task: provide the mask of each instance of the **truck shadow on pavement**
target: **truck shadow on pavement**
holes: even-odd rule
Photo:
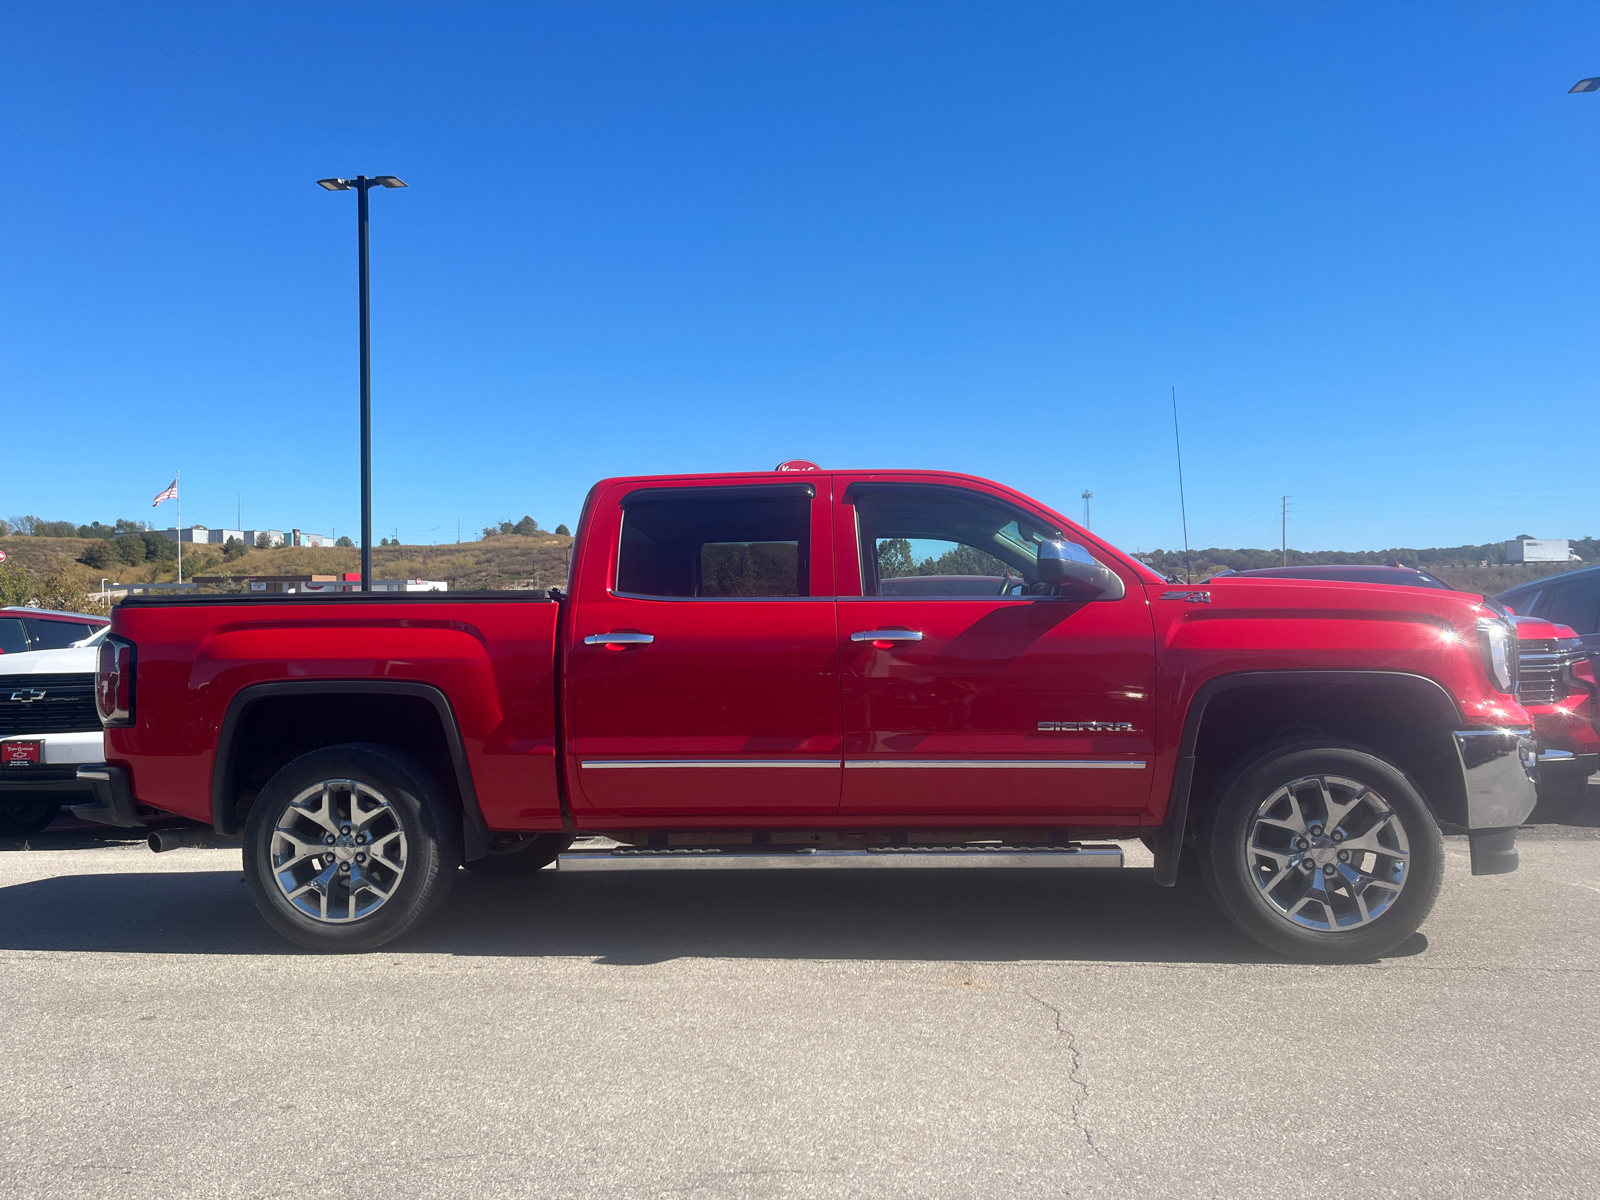
[[[580,957],[622,967],[689,958],[944,961],[1086,960],[1111,962],[1270,963],[1278,960],[1239,934],[1193,881],[1171,890],[1155,887],[1146,868],[1063,877],[1049,872],[988,871],[643,872],[637,875],[562,875],[552,870],[518,881],[461,873],[445,908],[421,929],[383,948],[382,953]],[[238,870],[64,875],[0,888],[0,950],[249,955],[304,954],[274,933],[256,913]],[[1393,954],[1404,957],[1427,948],[1419,933]]]

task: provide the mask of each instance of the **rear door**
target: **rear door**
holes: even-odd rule
[[[944,485],[854,482],[840,476],[835,541],[840,546],[839,591],[840,650],[846,743],[842,812],[892,819],[914,815],[956,820],[1128,817],[1147,806],[1154,749],[1155,656],[1152,618],[1137,579],[1113,560],[1105,563],[1127,577],[1125,598],[1087,603],[1054,596],[1037,578],[1037,545],[1062,533],[1053,521],[987,493]]]
[[[828,476],[807,476],[806,481],[683,487],[616,485],[596,499],[568,637],[573,730],[581,806],[597,818],[752,819],[833,814],[839,805],[842,742]]]

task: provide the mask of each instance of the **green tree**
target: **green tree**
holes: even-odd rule
[[[511,532],[521,536],[534,536],[542,532],[538,524],[531,516],[526,515],[513,526]]]
[[[571,532],[565,524],[558,524],[553,532],[559,536],[567,537],[571,536]]]
[[[917,571],[911,555],[911,550],[909,540],[902,538],[880,540],[877,552],[879,578],[899,578],[914,575]]]
[[[353,548],[354,544],[351,538],[347,536],[341,536],[336,539],[335,547]],[[386,541],[379,544],[386,544]]]
[[[138,565],[147,559],[147,547],[143,537],[125,534],[116,538],[112,543],[116,557],[121,562],[128,565]]]
[[[176,560],[178,553],[178,545],[176,541],[156,531],[144,531],[140,536],[146,547],[146,561],[165,562]]]
[[[241,558],[249,552],[250,547],[243,539],[236,537],[230,537],[224,542],[223,553],[224,561],[231,562]]]
[[[98,538],[89,542],[76,561],[95,569],[102,569],[110,566],[116,559],[115,548],[111,542],[103,538]]]
[[[33,535],[43,537],[79,537],[78,526],[71,521],[36,521]]]

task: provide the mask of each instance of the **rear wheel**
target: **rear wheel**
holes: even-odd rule
[[[60,811],[59,803],[7,803],[0,805],[0,836],[25,836],[41,832],[55,820]]]
[[[1207,885],[1223,910],[1252,938],[1278,953],[1315,962],[1366,962],[1396,947],[1418,928],[1431,909],[1443,881],[1443,837],[1420,794],[1397,767],[1374,754],[1352,747],[1297,745],[1268,753],[1234,775],[1201,833],[1200,863]]]
[[[497,876],[523,876],[535,873],[555,861],[575,840],[573,835],[562,833],[497,833],[491,838],[485,856],[465,862],[466,869],[479,873]]]
[[[285,765],[261,791],[249,813],[243,847],[245,876],[257,908],[280,933],[303,946],[326,951],[366,951],[401,935],[435,911],[446,897],[461,857],[460,818],[438,784],[414,759],[387,746],[354,744],[315,750]]]

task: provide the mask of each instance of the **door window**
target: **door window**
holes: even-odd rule
[[[86,623],[30,618],[25,620],[33,650],[57,649],[66,647],[90,635],[97,627]]]
[[[29,648],[22,621],[16,618],[0,618],[0,653],[13,653],[26,652]]]
[[[1038,583],[1038,548],[1041,541],[1061,537],[1060,531],[1044,528],[975,494],[955,489],[862,490],[854,496],[861,542],[862,590],[864,596],[951,597],[1033,596],[1054,594],[1052,587]]]
[[[809,594],[811,485],[776,488],[663,489],[631,494],[625,501],[617,577],[617,592],[638,597],[726,599],[801,597]]]
[[[1600,632],[1600,573],[1586,578],[1568,581],[1557,586],[1547,601],[1542,615],[1549,621],[1570,626],[1580,634],[1585,635]]]

